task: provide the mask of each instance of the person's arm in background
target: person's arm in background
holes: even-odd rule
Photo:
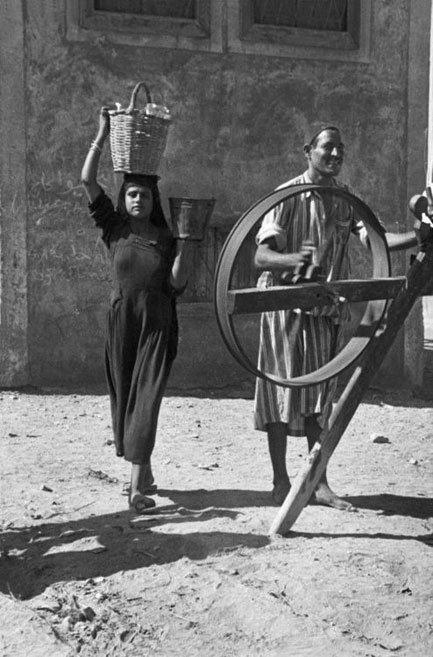
[[[392,233],[386,232],[385,237],[389,250],[392,251],[402,250],[415,247],[418,244],[416,236],[415,231],[410,231],[405,233]]]
[[[387,231],[381,222],[379,222],[389,250],[392,251],[397,251],[416,247],[418,243],[415,231],[410,231],[402,233],[395,233]],[[370,242],[368,236],[367,230],[361,219],[355,223],[354,232],[360,239],[363,244],[370,250]]]

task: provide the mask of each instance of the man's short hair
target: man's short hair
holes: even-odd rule
[[[316,144],[320,135],[325,131],[332,131],[340,133],[340,129],[337,127],[333,125],[324,125],[314,134],[310,140],[307,145],[313,148]]]

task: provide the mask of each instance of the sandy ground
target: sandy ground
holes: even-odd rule
[[[277,510],[270,502],[271,479],[265,438],[252,428],[252,400],[239,398],[207,398],[172,396],[164,399],[154,460],[155,475],[159,488],[155,513],[135,517],[127,508],[127,499],[122,493],[129,476],[128,464],[113,455],[107,396],[64,394],[36,390],[20,391],[4,390],[0,392],[1,490],[2,524],[1,544],[0,653],[3,657],[133,656],[162,655],[166,656],[377,657],[387,656],[426,657],[433,654],[433,413],[431,401],[414,398],[409,392],[389,393],[371,392],[358,410],[331,461],[328,476],[335,490],[358,507],[357,514],[307,505],[288,535],[270,539],[268,532]],[[305,439],[292,439],[289,449],[289,471],[294,477],[305,459]]]

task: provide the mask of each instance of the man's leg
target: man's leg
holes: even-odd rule
[[[272,496],[275,503],[281,505],[284,501],[290,489],[290,482],[286,466],[286,456],[287,440],[286,425],[283,423],[270,423],[267,425],[268,445],[273,472],[273,487]]]
[[[310,503],[323,505],[332,507],[337,509],[351,511],[356,509],[348,502],[340,498],[331,490],[327,481],[327,474],[325,470],[310,500]],[[305,428],[308,444],[309,452],[320,437],[321,428],[317,421],[316,416],[310,416],[305,418]]]

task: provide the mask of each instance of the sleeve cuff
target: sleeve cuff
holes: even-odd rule
[[[283,251],[286,245],[286,231],[276,224],[270,225],[263,225],[257,234],[256,239],[256,244],[259,245],[265,241],[270,238],[274,238],[276,242],[278,251]]]

